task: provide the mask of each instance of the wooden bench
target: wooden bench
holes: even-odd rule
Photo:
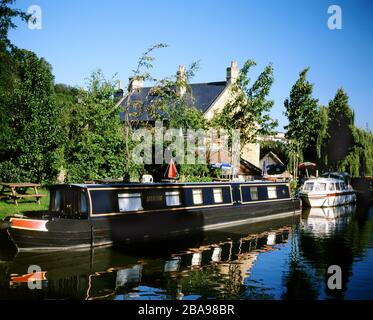
[[[41,184],[29,183],[2,183],[2,189],[0,195],[0,199],[3,198],[8,198],[13,199],[14,203],[18,205],[17,199],[30,198],[35,198],[38,204],[40,204],[40,198],[48,196],[44,194],[40,194],[37,189],[40,185]],[[26,191],[28,188],[32,188],[35,192],[32,194],[27,194]],[[22,192],[17,192],[17,190],[22,190]]]

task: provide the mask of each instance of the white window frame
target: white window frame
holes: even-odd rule
[[[277,199],[277,190],[276,186],[269,186],[267,187],[268,199]]]
[[[166,204],[168,206],[177,206],[181,205],[180,196],[180,191],[167,191],[165,192]]]
[[[198,205],[203,204],[203,194],[202,189],[192,189],[192,191],[193,201],[194,205]]]
[[[222,188],[213,188],[213,192],[214,200],[215,203],[223,203],[223,195]]]
[[[143,210],[142,204],[141,193],[121,193],[119,194],[118,195],[118,201],[119,211],[122,212],[127,212]],[[127,202],[131,205],[124,209],[123,205]],[[128,201],[124,200],[128,198]]]

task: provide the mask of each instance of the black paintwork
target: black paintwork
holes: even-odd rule
[[[260,218],[287,213],[295,213],[300,210],[300,201],[290,198],[288,186],[284,183],[256,182],[252,183],[208,183],[174,184],[170,183],[158,184],[116,184],[94,185],[61,185],[51,187],[51,204],[49,213],[43,216],[49,220],[46,226],[47,232],[8,228],[8,232],[12,240],[20,250],[31,249],[61,249],[69,247],[90,246],[142,242],[151,242],[163,239],[178,238],[208,229],[220,228],[235,222],[240,224],[253,222],[253,218]],[[118,193],[124,193],[123,189],[127,193],[141,193],[143,209],[141,212],[119,212],[118,205]],[[74,197],[67,197],[65,200],[68,210],[54,211],[54,195],[56,190],[63,190],[74,193]],[[166,191],[174,191],[180,189],[181,201],[180,205],[172,208],[167,207],[164,195]],[[202,189],[204,205],[193,205],[192,189]],[[68,201],[79,201],[83,197],[87,197],[88,209],[86,214],[79,211],[81,204],[69,205]],[[215,204],[213,195],[213,188],[222,188],[223,204]],[[276,186],[277,198],[275,202],[269,201],[267,189],[269,185]],[[252,201],[249,188],[253,184],[257,185],[257,200]],[[89,191],[92,199],[92,214],[88,214],[90,208],[88,198]],[[231,194],[229,185],[233,188]],[[242,191],[241,197],[240,186]]]

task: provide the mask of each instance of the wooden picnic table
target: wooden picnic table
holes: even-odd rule
[[[2,187],[2,189],[0,193],[0,199],[3,198],[9,198],[13,199],[15,204],[18,205],[17,199],[31,198],[36,198],[37,203],[40,204],[40,198],[43,197],[47,196],[47,195],[39,193],[37,188],[40,187],[40,184],[32,183],[1,183]],[[28,188],[32,188],[34,192],[33,194],[26,193],[26,192]]]

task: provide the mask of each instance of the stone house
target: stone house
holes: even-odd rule
[[[222,81],[207,82],[201,83],[193,83],[189,84],[191,97],[190,101],[193,101],[193,106],[201,110],[207,120],[211,120],[215,113],[221,111],[225,105],[232,97],[231,86],[238,79],[239,69],[236,61],[232,61],[230,65],[226,70],[226,79]],[[260,147],[258,143],[252,143],[243,147],[241,153],[241,166],[240,171],[243,171],[241,167],[247,167],[246,163],[249,167],[245,173],[250,172],[256,175],[261,172],[260,165]],[[131,89],[135,92],[133,93],[134,99],[145,101],[152,87],[144,87],[144,83],[142,79],[130,79]],[[183,77],[185,74],[184,66],[180,65],[177,72],[177,77]],[[177,88],[180,95],[188,94],[186,88]],[[119,100],[118,104],[124,107],[126,103],[125,97]],[[142,119],[147,120],[147,114],[144,114]],[[122,120],[124,117],[124,113],[121,113]],[[123,95],[123,91],[120,87],[121,95]]]

